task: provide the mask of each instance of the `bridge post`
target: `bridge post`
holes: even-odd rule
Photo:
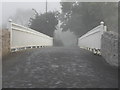
[[[102,21],[100,22],[101,26],[101,34],[103,34],[104,30],[104,22]]]
[[[107,26],[105,26],[103,21],[100,22],[101,26],[101,35],[100,36],[102,40],[102,37],[103,33],[107,31]],[[101,42],[103,41],[100,41],[100,48],[101,50],[101,45],[102,43]],[[100,52],[100,54],[101,54],[101,53]]]
[[[12,19],[9,19],[9,29],[8,29],[10,33],[10,50],[11,52],[12,40]]]
[[[105,26],[103,21],[100,22],[102,29],[102,34],[107,31],[107,26]]]

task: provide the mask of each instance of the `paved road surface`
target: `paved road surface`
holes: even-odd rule
[[[24,87],[31,88],[78,88],[112,88],[117,87],[118,74],[117,73],[117,69],[114,68],[105,63],[103,58],[101,56],[97,56],[90,52],[82,49],[77,48],[63,47],[53,47],[49,48],[46,48],[38,49],[23,51],[15,53],[10,54],[9,56],[3,59],[3,87],[14,88],[12,87],[21,88],[26,88]]]

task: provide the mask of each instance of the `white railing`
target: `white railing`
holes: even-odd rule
[[[81,48],[87,49],[94,52],[95,53],[97,53],[97,51],[100,55],[101,43],[101,39],[103,32],[107,30],[107,28],[108,27],[104,26],[104,22],[101,22],[101,25],[98,26],[93,29],[82,36],[78,39],[78,46]]]
[[[10,29],[9,27],[10,33],[10,46],[11,48],[9,49],[14,50],[22,49],[25,48],[23,49],[30,48],[34,48],[32,47],[36,48],[48,46],[53,46],[53,38],[44,34],[29,28],[25,27],[24,26],[13,23],[10,21]]]

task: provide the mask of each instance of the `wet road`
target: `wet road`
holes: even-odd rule
[[[108,65],[101,56],[97,56],[90,52],[76,47],[69,48],[71,47],[49,47],[51,48],[46,48],[30,50],[13,53],[9,55],[5,58],[3,60],[3,88],[51,88],[113,88],[118,87],[118,74],[117,69],[114,68]]]

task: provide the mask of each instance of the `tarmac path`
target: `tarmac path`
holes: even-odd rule
[[[93,53],[86,50],[81,49],[77,47],[46,47],[48,48],[34,49],[11,53],[11,54],[4,58],[3,59],[3,84],[3,88],[114,88],[118,87],[118,71],[117,69],[110,66],[109,66],[101,56],[94,55]]]

